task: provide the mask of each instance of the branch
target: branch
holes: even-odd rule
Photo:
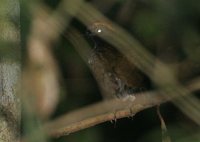
[[[176,96],[166,95],[164,95],[162,91],[153,91],[155,92],[150,92],[135,94],[136,98],[133,102],[131,99],[124,100],[126,99],[114,99],[97,103],[86,107],[76,111],[71,112],[51,122],[47,123],[44,127],[47,132],[50,136],[57,137],[70,134],[71,133],[90,127],[107,121],[112,121],[121,118],[132,116],[134,116],[136,113],[148,108],[164,103],[178,97],[179,96],[180,97],[178,93]],[[200,88],[199,84],[199,80],[198,80],[191,82],[193,83],[188,85],[188,89],[190,89],[190,91],[196,91],[192,89],[197,89],[197,85],[199,86],[198,89]],[[195,86],[196,87],[191,87],[191,86]]]

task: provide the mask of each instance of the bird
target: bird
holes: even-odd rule
[[[92,23],[90,26],[87,27],[87,34],[93,45],[92,46],[91,54],[89,57],[88,61],[97,79],[100,83],[101,89],[103,89],[104,96],[107,96],[104,98],[111,98],[115,97],[122,98],[128,95],[133,95],[136,93],[141,92],[147,89],[149,85],[149,80],[147,76],[141,71],[131,62],[126,58],[126,56],[119,51],[112,45],[100,37],[104,35],[107,30],[113,30],[113,29],[108,23],[104,22],[98,22],[100,21]]]

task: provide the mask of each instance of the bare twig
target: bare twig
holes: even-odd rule
[[[168,131],[164,120],[160,112],[160,107],[158,104],[157,109],[157,114],[160,120],[161,125],[162,137],[162,142],[171,142],[171,139],[168,133]]]

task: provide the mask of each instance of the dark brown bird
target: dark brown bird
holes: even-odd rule
[[[108,24],[97,22],[93,24],[87,29],[89,29],[88,34],[90,38],[94,43],[94,47],[95,46],[89,59],[89,62],[94,73],[100,85],[104,95],[108,98],[109,98],[114,95],[118,96],[119,97],[125,96],[129,94],[133,94],[137,92],[141,91],[147,88],[149,82],[147,78],[135,65],[128,61],[126,57],[122,54],[115,48],[111,45],[99,37],[100,34],[105,34],[103,33],[107,30],[112,30],[112,26],[111,28]]]

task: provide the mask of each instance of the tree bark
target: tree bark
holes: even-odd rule
[[[20,108],[20,102],[18,97],[17,96],[17,88],[20,87],[18,81],[19,83],[20,69],[20,26],[20,7],[19,0],[3,0],[1,1],[0,12],[0,32],[1,30],[0,39],[0,94],[0,141],[11,142],[16,142],[20,140],[20,111],[19,106]]]

